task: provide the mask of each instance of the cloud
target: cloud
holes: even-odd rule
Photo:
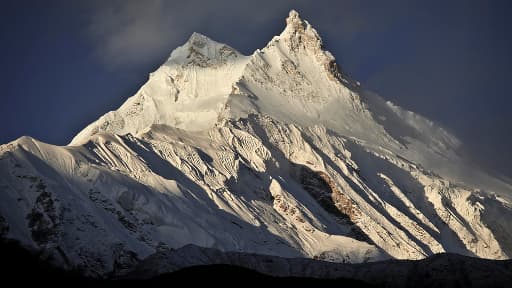
[[[161,59],[177,46],[182,44],[192,32],[197,31],[227,43],[247,53],[261,47],[283,28],[284,20],[289,10],[294,9],[307,13],[306,18],[312,18],[312,24],[322,26],[322,32],[329,33],[349,40],[369,26],[363,8],[356,0],[338,1],[295,1],[289,0],[275,1],[271,0],[249,1],[224,0],[210,1],[189,0],[185,2],[179,1],[149,0],[145,1],[129,0],[113,0],[111,1],[97,1],[89,4],[90,12],[88,32],[98,55],[108,67],[123,67],[149,62],[156,58]],[[340,13],[327,13],[332,9],[338,9]]]
[[[247,17],[251,12],[252,5],[246,5],[242,11],[235,11],[232,6],[240,6],[236,1],[187,1],[187,3],[175,1],[151,0],[145,1],[129,0],[125,1],[116,0],[112,1],[99,1],[92,4],[88,32],[95,46],[96,53],[109,67],[123,67],[131,65],[137,65],[158,57],[169,54],[170,50],[181,44],[193,31],[206,29],[210,26],[225,29],[227,33],[237,29],[230,25],[224,25],[235,17],[237,21],[256,24],[261,21],[265,21],[266,17]],[[258,13],[257,9],[253,9],[252,13]]]
[[[174,42],[181,37],[183,33],[182,29],[172,29],[173,25],[173,19],[172,15],[166,15],[164,1],[160,0],[137,1],[129,0],[127,1],[102,1],[94,4],[93,11],[88,29],[95,45],[97,54],[106,63],[111,66],[128,65],[143,61],[145,57],[151,58],[157,55],[161,55],[168,47],[170,43]]]

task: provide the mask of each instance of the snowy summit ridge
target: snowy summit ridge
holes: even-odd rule
[[[118,109],[107,113],[78,133],[68,146],[52,146],[26,136],[0,147],[0,237],[19,240],[25,246],[41,252],[62,267],[79,269],[90,275],[120,274],[149,256],[190,245],[234,252],[321,259],[336,262],[366,262],[392,258],[420,259],[436,253],[448,252],[493,259],[506,259],[512,257],[512,218],[511,185],[467,164],[458,151],[459,141],[447,131],[421,116],[403,109],[364,89],[341,72],[332,54],[325,50],[316,30],[293,9],[287,18],[284,30],[264,47],[247,56],[226,45],[194,32],[187,42],[173,51],[165,63],[151,74],[147,82]]]
[[[203,130],[214,125],[214,118],[224,113],[225,104],[230,103],[235,93],[242,91],[251,94],[242,83],[254,73],[262,73],[254,70],[274,68],[280,69],[294,77],[295,83],[281,83],[287,85],[299,86],[299,81],[306,80],[310,87],[310,82],[323,79],[307,79],[302,70],[307,69],[306,73],[311,74],[316,72],[335,81],[341,81],[345,84],[350,84],[340,73],[334,58],[329,52],[323,50],[321,38],[311,25],[300,18],[298,13],[292,9],[286,21],[287,25],[282,33],[274,38],[264,49],[258,50],[250,56],[244,56],[234,49],[225,44],[219,43],[201,34],[194,32],[186,43],[173,51],[165,64],[151,74],[150,80],[118,110],[107,114],[86,128],[72,140],[71,145],[82,144],[93,134],[104,131],[119,134],[137,134],[155,124],[163,124],[193,131]],[[251,113],[267,103],[242,103],[236,111],[231,111],[232,115]],[[305,86],[306,92],[304,102],[326,102],[312,95],[317,93]],[[305,56],[314,63],[305,63],[304,67],[296,67],[294,63],[299,62]],[[281,92],[276,97],[290,97]],[[206,119],[198,122],[198,117]],[[186,111],[191,113],[182,113],[178,111]],[[289,87],[299,89],[303,87]],[[169,98],[178,104],[172,103]],[[157,93],[151,92],[158,89]],[[247,111],[248,107],[254,108]],[[263,77],[268,75],[256,75]],[[268,103],[272,106],[276,103]]]
[[[233,83],[238,79],[248,58],[229,46],[215,41],[203,35],[194,32],[186,43],[173,51],[168,59],[163,65],[150,75],[149,81],[133,96],[126,101],[118,110],[109,112],[83,130],[70,142],[71,146],[85,143],[91,135],[101,132],[107,132],[117,134],[138,134],[148,129],[155,124],[163,124],[191,131],[198,131],[212,127],[226,102]]]
[[[204,67],[212,65],[220,65],[242,56],[238,51],[224,44],[215,41],[200,33],[194,32],[185,44],[172,52],[168,60],[170,62],[178,64],[193,65]]]

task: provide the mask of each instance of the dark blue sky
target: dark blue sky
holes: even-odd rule
[[[284,28],[284,19],[293,7],[318,30],[328,48],[336,57],[342,69],[369,89],[406,108],[417,112],[443,125],[465,143],[465,148],[480,164],[512,177],[512,115],[510,111],[512,100],[509,85],[512,81],[512,21],[511,1],[274,1],[53,1],[0,1],[0,62],[1,68],[0,143],[5,143],[26,134],[52,144],[66,144],[82,128],[105,112],[115,109],[138,89],[176,46],[181,45],[194,30],[226,43],[246,54],[262,47]]]

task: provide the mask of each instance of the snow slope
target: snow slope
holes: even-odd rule
[[[175,127],[193,131],[198,131],[210,128],[217,121],[217,117],[232,88],[232,84],[239,76],[248,59],[232,48],[224,44],[218,43],[198,33],[194,33],[186,43],[173,51],[169,58],[163,65],[150,75],[149,79],[135,95],[131,97],[116,111],[109,112],[83,130],[72,140],[71,145],[78,145],[87,142],[89,137],[99,132],[107,132],[117,134],[138,133],[148,128],[153,124],[165,124]]]
[[[457,153],[458,140],[434,123],[366,91],[340,71],[333,56],[325,50],[316,30],[291,10],[284,31],[250,56],[243,56],[232,48],[196,33],[182,46],[178,47],[140,90],[117,110],[106,114],[79,133],[68,146],[58,147],[25,137],[0,147],[0,232],[2,237],[20,240],[26,247],[42,250],[48,258],[64,267],[77,268],[92,276],[124,271],[155,252],[183,247],[188,244],[215,249],[290,257],[305,257],[337,262],[367,262],[390,258],[419,259],[440,252],[450,252],[492,259],[506,259],[512,256],[512,215],[510,185],[468,166]]]

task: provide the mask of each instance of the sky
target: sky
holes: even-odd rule
[[[57,145],[65,145],[84,127],[108,111],[116,109],[146,81],[149,73],[162,64],[174,48],[184,43],[194,30],[217,41],[226,43],[245,54],[250,54],[256,49],[261,48],[284,28],[284,21],[290,9],[295,9],[318,30],[327,48],[336,58],[341,69],[368,89],[397,104],[431,119],[457,136],[464,144],[463,148],[473,161],[495,173],[512,177],[512,97],[509,86],[512,81],[512,22],[510,1],[438,1],[359,1],[353,0],[339,1],[235,0],[209,1],[117,0],[57,1],[2,0],[0,4],[0,144],[6,143],[24,135]]]

